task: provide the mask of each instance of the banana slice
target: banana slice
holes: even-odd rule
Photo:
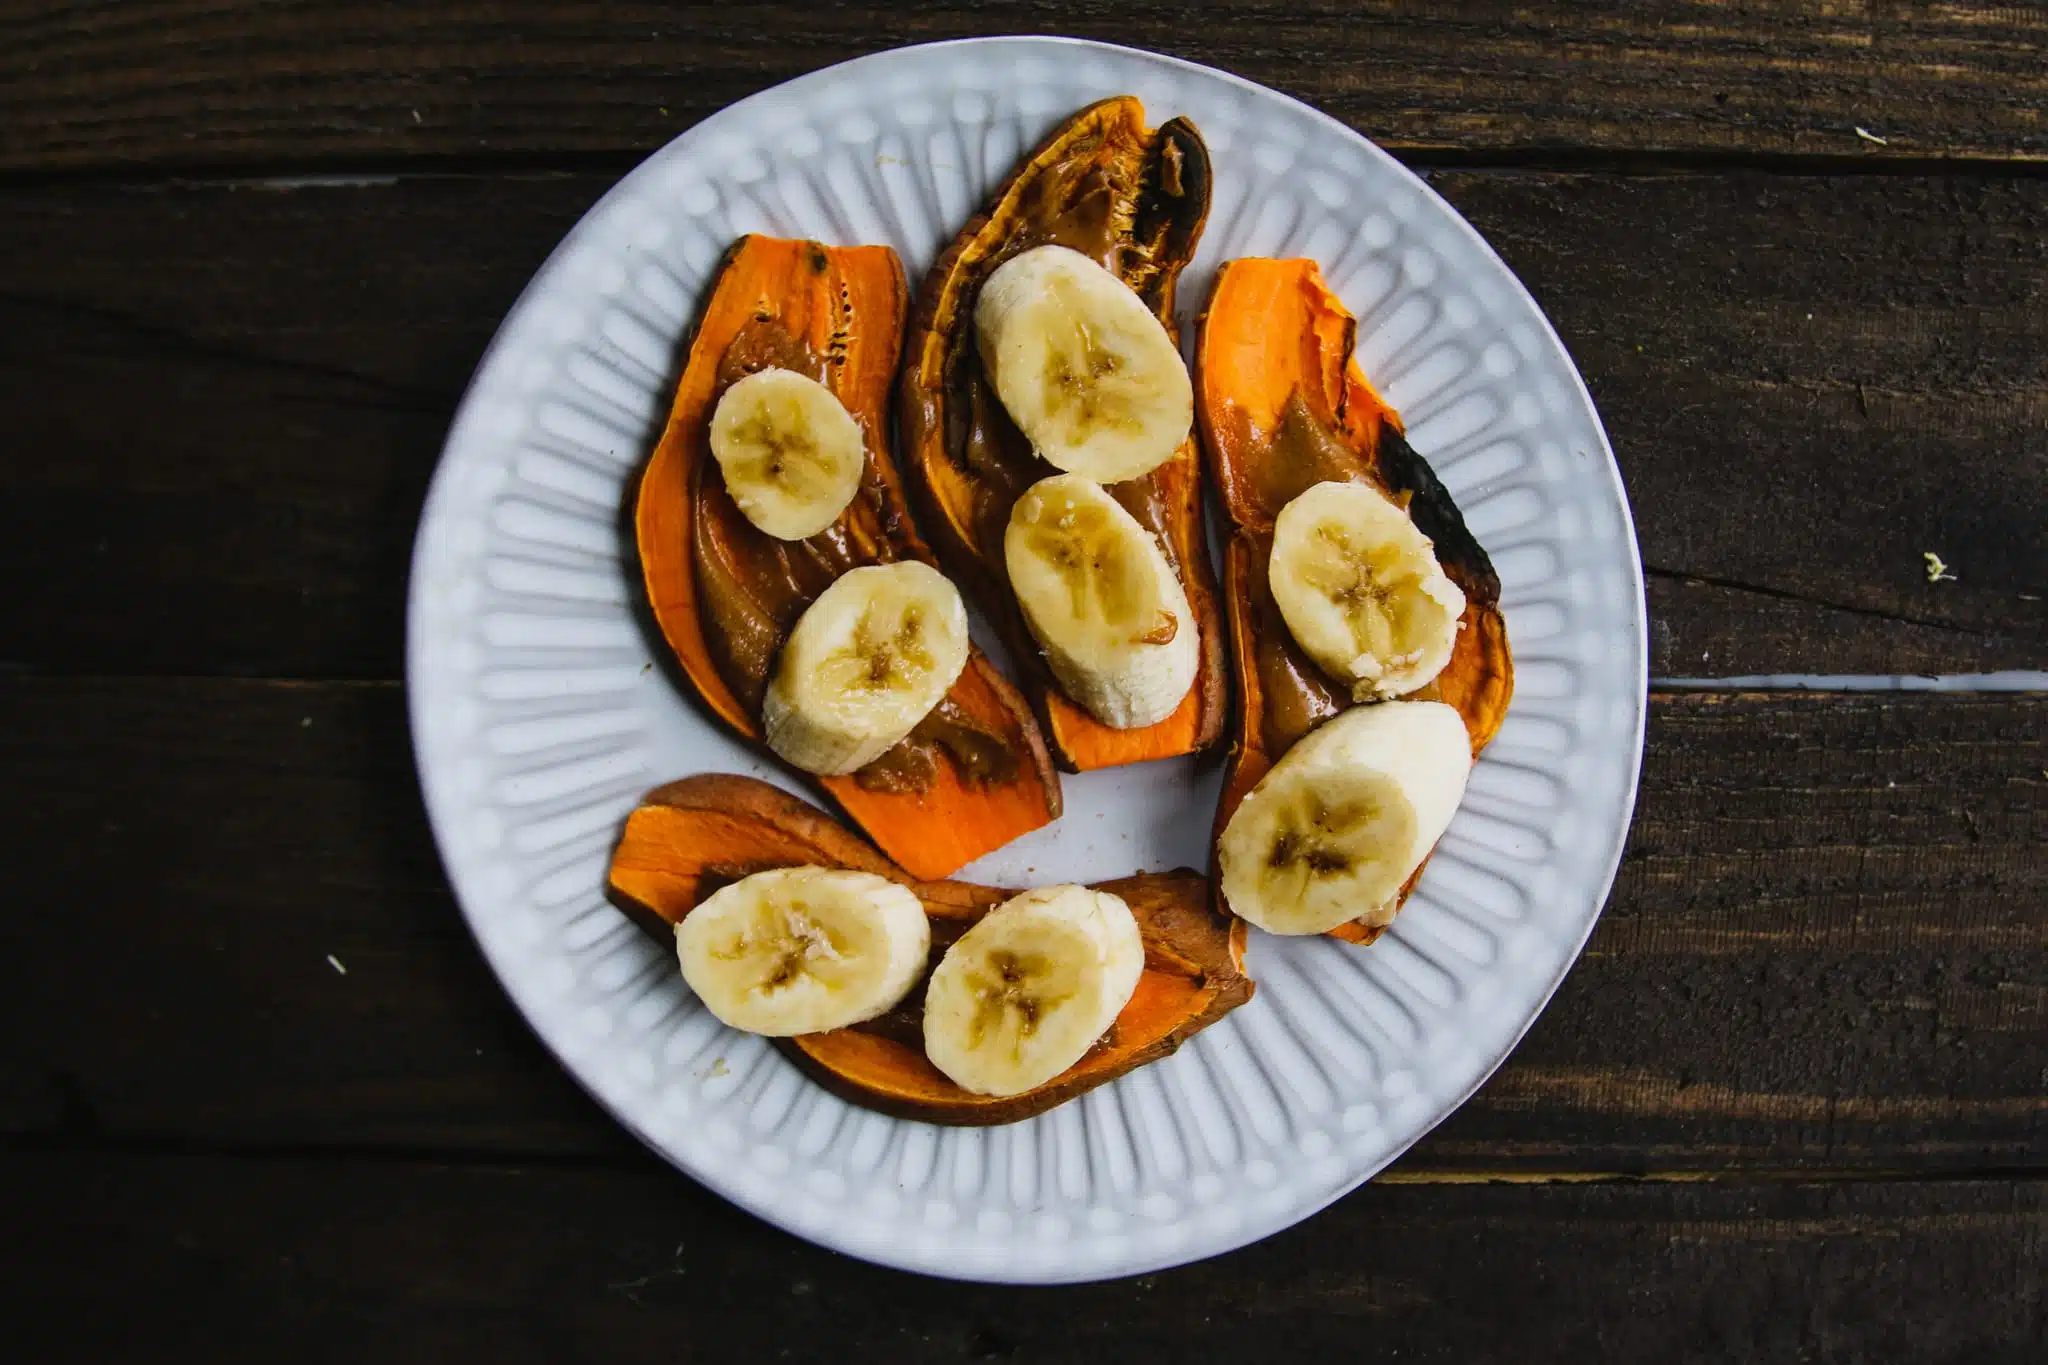
[[[748,520],[767,535],[795,541],[817,534],[832,524],[855,497],[865,466],[864,440],[858,423],[828,387],[801,374],[771,367],[730,384],[718,401],[710,424],[709,443],[731,497]]]
[[[931,929],[921,902],[909,889],[869,872],[799,866],[758,873],[720,889],[692,910],[677,927],[678,955],[685,980],[713,1015],[731,1027],[766,1036],[789,1036],[828,1031],[873,1018],[897,1006],[917,982],[928,962]]]
[[[1321,668],[1350,687],[1355,700],[1364,701],[1412,692],[1435,678],[1450,660],[1465,602],[1464,593],[1443,573],[1430,540],[1417,529],[1406,511],[1367,484],[1326,481],[1312,486],[1286,505],[1276,519],[1268,574],[1272,595],[1292,635]]]
[[[991,911],[949,949],[930,978],[924,1005],[924,1044],[931,1063],[965,1090],[988,1095],[1016,1095],[1047,1083],[1078,1061],[1108,1028],[1135,991],[1145,958],[1138,927],[1126,903],[1117,896],[1073,884],[1026,891]]]
[[[847,774],[869,763],[903,739],[944,697],[967,663],[969,648],[968,621],[959,591],[939,572],[918,560],[854,568],[835,581],[804,611],[783,647],[763,702],[763,726],[769,748],[798,768],[821,775]]]
[[[1462,797],[1472,762],[1468,733],[1456,709],[1439,702],[1389,702],[1346,710],[1294,745],[1251,791],[1233,814],[1217,845],[1221,891],[1233,913],[1275,934],[1316,934],[1355,919],[1389,923],[1401,888],[1436,844]]]
[[[1136,478],[1163,463],[1187,439],[1192,423],[1192,386],[1186,365],[1164,326],[1128,286],[1092,259],[1066,247],[1047,245],[1025,251],[1002,264],[984,281],[973,316],[983,365],[1010,417],[1043,457],[1059,468],[1106,484]]]
[[[1032,486],[1014,505],[1005,536],[1005,560],[1011,584],[1032,633],[1066,695],[1106,725],[1125,729],[1149,726],[1173,713],[1194,682],[1199,660],[1199,634],[1185,592],[1155,538],[1109,494],[1086,477],[1071,474],[1049,477]]]

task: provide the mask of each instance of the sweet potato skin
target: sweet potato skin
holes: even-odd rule
[[[901,263],[887,247],[839,247],[751,235],[735,241],[714,276],[662,436],[641,475],[633,505],[636,543],[651,614],[693,688],[711,714],[742,736],[760,743],[758,684],[795,615],[838,572],[855,564],[933,556],[915,528],[888,440],[888,407],[908,302]],[[735,349],[765,335],[779,352],[831,388],[863,430],[869,459],[861,490],[835,526],[806,542],[778,543],[748,524],[726,494],[707,443],[710,414],[734,372]],[[947,698],[952,707],[999,740],[1015,764],[1008,781],[982,782],[936,745],[922,789],[876,790],[857,775],[813,779],[873,838],[918,875],[938,877],[1058,816],[1059,784],[1041,733],[1024,698],[977,649]],[[809,574],[766,593],[775,614],[745,638],[734,622],[752,609],[750,575],[763,582],[790,564]]]
[[[1513,669],[1494,567],[1426,460],[1408,445],[1398,414],[1372,389],[1355,358],[1356,321],[1326,286],[1314,261],[1246,258],[1224,264],[1197,327],[1196,421],[1228,528],[1223,589],[1239,703],[1213,832],[1218,838],[1243,798],[1300,735],[1354,703],[1296,647],[1264,581],[1275,519],[1286,503],[1317,481],[1364,481],[1405,504],[1468,600],[1457,643],[1443,674],[1412,697],[1445,700],[1464,718],[1475,758],[1497,733],[1513,692]],[[1387,926],[1359,920],[1330,931],[1335,937],[1370,944]],[[1421,876],[1419,868],[1400,894],[1404,902]]]
[[[1129,902],[1145,943],[1146,965],[1137,990],[1103,1042],[1060,1077],[1025,1095],[992,1098],[961,1090],[930,1065],[914,1038],[923,986],[895,1014],[873,1024],[775,1042],[814,1079],[851,1102],[902,1118],[958,1126],[995,1125],[1032,1117],[1176,1049],[1181,1042],[1251,997],[1254,983],[1243,972],[1244,925],[1214,911],[1205,878],[1185,870],[1128,877],[1099,885]],[[817,809],[756,778],[704,774],[658,788],[629,816],[610,868],[608,896],[648,931],[667,937],[692,908],[720,887],[760,870],[799,865],[842,867],[874,873],[911,888],[924,905],[933,928],[933,965],[950,944],[1013,891],[960,882],[919,880]]]
[[[1173,334],[1177,276],[1192,256],[1207,212],[1211,179],[1206,149],[1193,126],[1180,118],[1148,130],[1140,101],[1125,95],[1089,106],[1059,126],[1024,160],[936,262],[921,288],[905,350],[899,405],[909,477],[943,560],[999,627],[1060,766],[1081,771],[1198,752],[1221,736],[1226,706],[1227,671],[1202,511],[1200,457],[1193,435],[1164,465],[1143,477],[1108,490],[1158,536],[1181,578],[1203,642],[1197,678],[1176,712],[1152,726],[1125,731],[1104,725],[1067,699],[1054,683],[1009,589],[1000,538],[1015,499],[1033,482],[1059,472],[1033,453],[983,379],[972,335],[972,309],[981,283],[1004,259],[1035,246],[1056,242],[1092,256],[1128,282]]]

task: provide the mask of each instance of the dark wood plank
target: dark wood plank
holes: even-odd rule
[[[2041,667],[2048,647],[2048,441],[2048,187],[1958,179],[1795,178],[1748,175],[1633,176],[1438,175],[1435,184],[1483,231],[1544,305],[1588,380],[1628,482],[1646,566],[1660,582],[1653,672],[1683,677],[1787,672],[1921,672],[1943,643],[2006,667]],[[1758,656],[1798,657],[1800,642],[1866,613],[1907,624],[1851,667],[1749,668]],[[1735,630],[1708,606],[1729,590],[1755,589]],[[1930,583],[1923,552],[1939,553],[1955,580]]]
[[[1409,1171],[1961,1170],[2040,1167],[2048,1153],[2048,697],[1670,695],[1656,698],[1638,820],[1615,895],[1586,955],[1503,1072],[1404,1163]],[[261,1146],[308,1144],[619,1156],[631,1143],[566,1081],[499,994],[442,886],[413,785],[395,686],[13,678],[0,683],[0,782],[21,796],[0,853],[16,874],[10,951],[0,958],[0,1131],[62,1144],[151,1138]]]
[[[0,967],[6,1128],[79,1136],[207,1135],[236,1141],[498,1147],[509,1137],[515,1150],[629,1152],[634,1143],[603,1120],[528,1031],[489,973],[445,884],[417,789],[399,689],[391,685],[0,681],[0,730],[8,734],[7,789],[22,794],[4,840],[10,854],[34,865],[17,904],[8,966]]]
[[[2048,644],[2048,530],[2031,511],[2048,503],[2048,181],[1445,173],[1435,183],[1488,234],[1548,308],[1591,382],[1625,468],[1652,583],[1653,673],[1680,676],[1978,671],[2042,666]],[[456,396],[501,315],[551,246],[608,182],[591,177],[429,178],[317,187],[50,188],[0,195],[0,401],[13,416],[0,456],[0,572],[45,586],[0,605],[0,657],[16,665],[53,669],[388,677],[397,672],[410,527]],[[1956,581],[1926,582],[1924,550],[1953,565]]]
[[[1941,614],[1949,604],[1937,598],[1931,616],[1904,620],[1882,609],[1823,604],[1779,591],[1652,567],[1645,575],[1650,641],[1649,667],[1654,686],[1665,680],[1707,680],[1791,675],[1932,676],[2039,668],[2048,652],[2024,621],[2017,629],[1978,630],[1948,623]],[[2008,593],[2015,615],[2031,611],[2031,604],[2017,593]]]
[[[564,184],[525,180],[517,208],[460,181],[281,191],[249,188],[17,196],[0,212],[9,263],[0,267],[0,401],[13,416],[0,463],[0,563],[45,584],[34,605],[3,619],[7,663],[104,670],[391,677],[400,669],[404,586],[416,516],[458,396],[505,308],[602,186],[596,179]]]
[[[1635,821],[1613,896],[1580,964],[1504,1070],[1415,1154],[1424,1166],[1503,1158],[1543,1165],[1635,1170],[1677,1161],[1698,1165],[1924,1167],[2037,1165],[2048,1146],[2048,756],[2048,697],[1720,696],[1657,696]]]
[[[2048,150],[2040,109],[2048,88],[2048,22],[2035,10],[1989,4],[1840,6],[1791,2],[1737,7],[1697,0],[1521,5],[1485,0],[1418,7],[1323,0],[1197,5],[1140,0],[1113,7],[1014,0],[903,7],[867,4],[486,6],[463,3],[377,7],[294,4],[225,7],[197,0],[10,6],[0,33],[0,168],[307,163],[435,156],[473,159],[642,153],[735,99],[838,60],[919,40],[1049,30],[1158,49],[1233,71],[1307,99],[1391,146],[1416,153],[1567,149],[2039,160]]]
[[[18,1361],[359,1360],[673,1360],[1135,1362],[1271,1357],[1272,1342],[1286,1341],[1290,1357],[1350,1359],[1367,1340],[1375,1357],[1453,1362],[1621,1360],[1791,1362],[1899,1360],[2023,1362],[2040,1358],[2048,1200],[2038,1182],[1842,1184],[1753,1188],[1706,1185],[1368,1186],[1302,1224],[1253,1247],[1193,1266],[1104,1284],[1036,1290],[957,1284],[881,1270],[810,1246],[743,1215],[650,1159],[621,1172],[166,1157],[13,1157],[0,1159],[0,1193],[36,1254],[18,1259],[6,1288]]]

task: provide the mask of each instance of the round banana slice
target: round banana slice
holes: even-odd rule
[[[783,647],[763,701],[764,738],[773,751],[798,768],[820,775],[847,774],[869,763],[903,739],[942,700],[964,668],[970,651],[967,617],[959,591],[940,572],[917,560],[851,569],[829,587],[804,611]]]
[[[1231,912],[1275,934],[1319,934],[1353,919],[1390,922],[1400,889],[1438,841],[1461,800],[1472,761],[1468,733],[1456,710],[1440,702],[1391,702],[1348,709],[1294,745],[1258,783],[1234,812],[1217,845],[1220,885]]]
[[[930,925],[919,899],[905,887],[868,872],[800,866],[754,874],[721,889],[693,909],[677,927],[678,955],[685,980],[713,1015],[731,1027],[766,1036],[789,1036],[833,1030],[881,1015],[900,1003],[924,972],[930,949]]]
[[[1465,602],[1463,591],[1443,573],[1430,540],[1417,529],[1407,512],[1366,483],[1326,481],[1312,486],[1286,505],[1276,519],[1268,573],[1272,595],[1293,637],[1323,670],[1352,688],[1355,701],[1412,693],[1436,677],[1450,660]]]
[[[1126,903],[1116,896],[1073,884],[1027,891],[991,911],[948,950],[929,980],[924,1005],[924,1039],[928,1059],[960,1087],[978,1094],[1011,1095],[1035,1089],[1074,1065],[1108,1028],[1132,996],[1143,969],[1143,947],[1137,925]]]
[[[1004,408],[1038,452],[1056,467],[1107,483],[1137,478],[1163,463],[1186,440],[1192,425],[1192,383],[1179,350],[1159,320],[1126,284],[1092,259],[1066,247],[1046,245],[1023,252],[1000,265],[982,285],[974,315],[980,356]]]
[[[857,422],[828,387],[808,377],[786,369],[769,368],[733,382],[720,397],[710,422],[710,447],[731,497],[748,520],[767,535],[795,541],[817,534],[831,525],[856,496],[865,466],[865,443]]]
[[[1148,727],[1173,713],[1193,683],[1199,664],[1199,632],[1181,584],[1154,536],[1097,484],[1080,475],[1058,475],[1035,483],[1014,505],[1005,536],[1005,559],[1011,585],[1029,626],[1065,694],[1104,724],[1121,729]]]

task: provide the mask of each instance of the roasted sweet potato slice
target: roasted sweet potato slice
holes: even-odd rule
[[[1219,835],[1242,798],[1297,739],[1353,702],[1295,643],[1269,592],[1266,577],[1275,517],[1289,501],[1319,481],[1361,480],[1406,503],[1419,529],[1431,538],[1446,573],[1464,592],[1468,601],[1450,663],[1434,682],[1412,696],[1446,701],[1465,719],[1475,757],[1496,734],[1512,694],[1512,666],[1493,565],[1425,460],[1408,445],[1398,415],[1373,390],[1354,359],[1356,322],[1325,284],[1314,261],[1247,258],[1223,265],[1198,328],[1196,418],[1230,530],[1224,557],[1224,590],[1240,705],[1214,828]],[[1353,922],[1332,933],[1369,943],[1383,928]]]
[[[845,570],[864,564],[933,556],[914,528],[888,442],[888,400],[908,303],[903,268],[892,250],[746,236],[728,251],[704,306],[663,436],[641,477],[635,510],[638,550],[652,614],[689,680],[711,712],[747,739],[760,741],[759,706],[778,650],[806,606]],[[862,829],[916,875],[939,877],[1053,819],[1060,813],[1060,791],[1041,733],[1022,696],[977,649],[941,706],[905,741],[854,775],[816,779]],[[859,493],[833,526],[802,542],[782,542],[754,528],[728,496],[708,442],[710,416],[727,385],[770,365],[793,369],[828,385],[859,423],[866,439],[867,467]]]
[[[1099,885],[1127,901],[1140,927],[1147,959],[1137,990],[1101,1042],[1068,1071],[1036,1090],[1010,1097],[981,1096],[960,1089],[929,1063],[922,1048],[922,982],[896,1011],[875,1021],[827,1033],[777,1040],[779,1046],[821,1083],[848,1100],[899,1117],[951,1125],[995,1125],[1031,1117],[1176,1049],[1181,1042],[1251,997],[1254,985],[1241,968],[1245,926],[1211,909],[1207,881],[1190,871],[1138,875]],[[812,807],[767,784],[744,777],[709,775],[689,778],[655,790],[629,817],[612,862],[608,886],[611,899],[653,932],[664,934],[719,887],[760,870],[805,865],[852,868],[888,877],[918,894],[933,928],[932,965],[960,935],[1014,892],[959,882],[919,880]]]
[[[899,412],[910,476],[943,559],[1000,629],[1059,763],[1073,770],[1088,770],[1190,753],[1209,746],[1222,731],[1226,682],[1214,581],[1203,529],[1198,454],[1194,437],[1149,476],[1110,486],[1110,493],[1160,540],[1187,593],[1203,643],[1197,678],[1176,712],[1147,728],[1120,730],[1103,724],[1061,694],[1008,587],[1002,539],[1014,502],[1032,484],[1059,471],[1037,456],[1009,418],[983,371],[974,338],[973,311],[982,283],[1004,260],[1034,247],[1055,243],[1083,252],[1120,276],[1173,332],[1177,276],[1193,255],[1209,203],[1211,180],[1206,148],[1193,125],[1180,118],[1148,130],[1141,101],[1127,95],[1089,106],[1061,125],[1023,162],[937,261],[922,286],[906,347]]]

